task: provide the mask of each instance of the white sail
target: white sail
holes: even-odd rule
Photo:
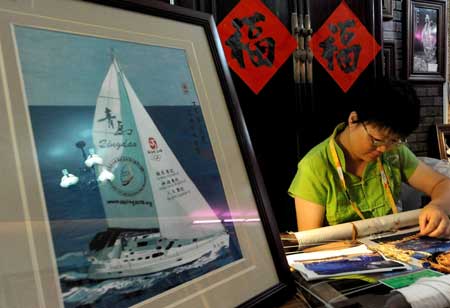
[[[104,159],[104,165],[116,176],[112,182],[100,187],[102,197],[109,226],[113,227],[134,229],[139,228],[159,228],[162,237],[179,239],[192,238],[200,238],[225,231],[224,227],[218,220],[217,216],[183,168],[166,142],[140,101],[135,92],[114,59],[103,84],[97,103],[94,124],[94,142],[98,154]],[[195,224],[193,220],[214,220],[218,223],[204,224]],[[110,122],[112,115],[117,123],[116,127],[112,127]],[[113,200],[119,200],[118,204],[110,205]],[[125,187],[132,184],[132,190]],[[129,177],[131,183],[126,183]],[[134,206],[129,206],[134,202]]]
[[[129,120],[132,118],[129,103],[125,101],[127,97],[120,88],[120,82],[114,59],[101,88],[96,104],[93,127],[93,140],[97,153],[103,160],[103,165],[96,168],[99,179],[99,188],[108,225],[110,228],[131,229],[159,229],[155,207],[145,162],[142,151],[134,120]],[[113,173],[112,177],[105,177],[113,180],[103,180],[102,175],[109,172]]]
[[[145,158],[157,211],[161,235],[168,238],[198,238],[225,231],[217,216],[183,168],[140,101],[123,72],[122,77],[129,100],[137,124],[140,141],[143,146]],[[216,223],[202,224],[194,224],[194,220],[208,221],[216,221]]]

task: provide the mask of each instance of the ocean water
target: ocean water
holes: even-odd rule
[[[224,226],[230,234],[230,247],[212,255],[206,255],[192,263],[157,273],[133,277],[100,281],[90,281],[85,278],[90,263],[86,258],[90,240],[98,233],[108,229],[95,174],[83,164],[89,148],[93,148],[92,135],[92,128],[95,106],[30,106],[30,113],[33,132],[36,145],[48,216],[64,302],[66,307],[129,307],[188,281],[242,258],[242,255],[233,225],[229,223]],[[175,107],[145,107],[187,173],[220,219],[230,218],[230,214],[207,132],[198,106],[179,106]],[[80,179],[78,184],[65,189],[60,187],[59,183],[62,176],[62,169],[66,169]]]
[[[210,254],[202,257],[191,263],[156,273],[117,279],[111,279],[100,281],[88,281],[86,272],[89,264],[84,253],[71,253],[58,258],[57,262],[60,273],[60,282],[63,300],[66,307],[97,307],[108,308],[113,307],[117,308],[128,307],[141,302],[181,284],[190,281],[224,265],[234,262],[235,258],[229,249],[223,249],[216,254]],[[238,249],[236,242],[230,243],[233,250]],[[77,270],[70,270],[72,266],[76,266]],[[232,237],[234,242],[236,237]]]

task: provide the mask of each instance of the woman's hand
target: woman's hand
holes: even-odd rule
[[[432,203],[428,203],[422,210],[419,216],[419,220],[420,234],[424,236],[446,238],[450,238],[450,221],[448,216],[445,210],[438,205]]]

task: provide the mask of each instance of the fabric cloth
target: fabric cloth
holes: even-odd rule
[[[335,129],[332,135],[309,151],[299,163],[297,172],[288,190],[289,195],[303,199],[326,207],[326,219],[329,225],[333,225],[361,219],[353,209],[340,182],[338,174],[331,155],[329,141],[345,128],[345,123],[341,123]],[[355,201],[365,218],[384,216],[392,212],[387,196],[383,187],[380,172],[376,161],[368,163],[361,178],[346,171],[346,165],[343,151],[336,142],[336,150],[343,169],[345,179],[351,198]],[[415,170],[419,162],[417,158],[404,144],[385,152],[381,156],[381,160],[388,178],[393,197],[396,203],[400,195],[401,183],[409,178]]]
[[[450,307],[450,275],[444,275],[444,276],[429,278],[421,278],[413,284],[407,287],[401,288],[395,291],[402,294],[411,306],[413,308],[420,308],[424,307],[433,308],[441,308]]]

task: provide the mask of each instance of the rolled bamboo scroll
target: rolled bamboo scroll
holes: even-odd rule
[[[346,240],[350,240],[355,233],[355,230],[358,238],[389,231],[396,231],[402,228],[416,226],[418,223],[419,212],[422,210],[418,209],[416,210],[408,211],[384,216],[335,225],[304,231],[294,233],[299,243],[299,248],[310,246],[316,244],[323,244],[333,241]]]

